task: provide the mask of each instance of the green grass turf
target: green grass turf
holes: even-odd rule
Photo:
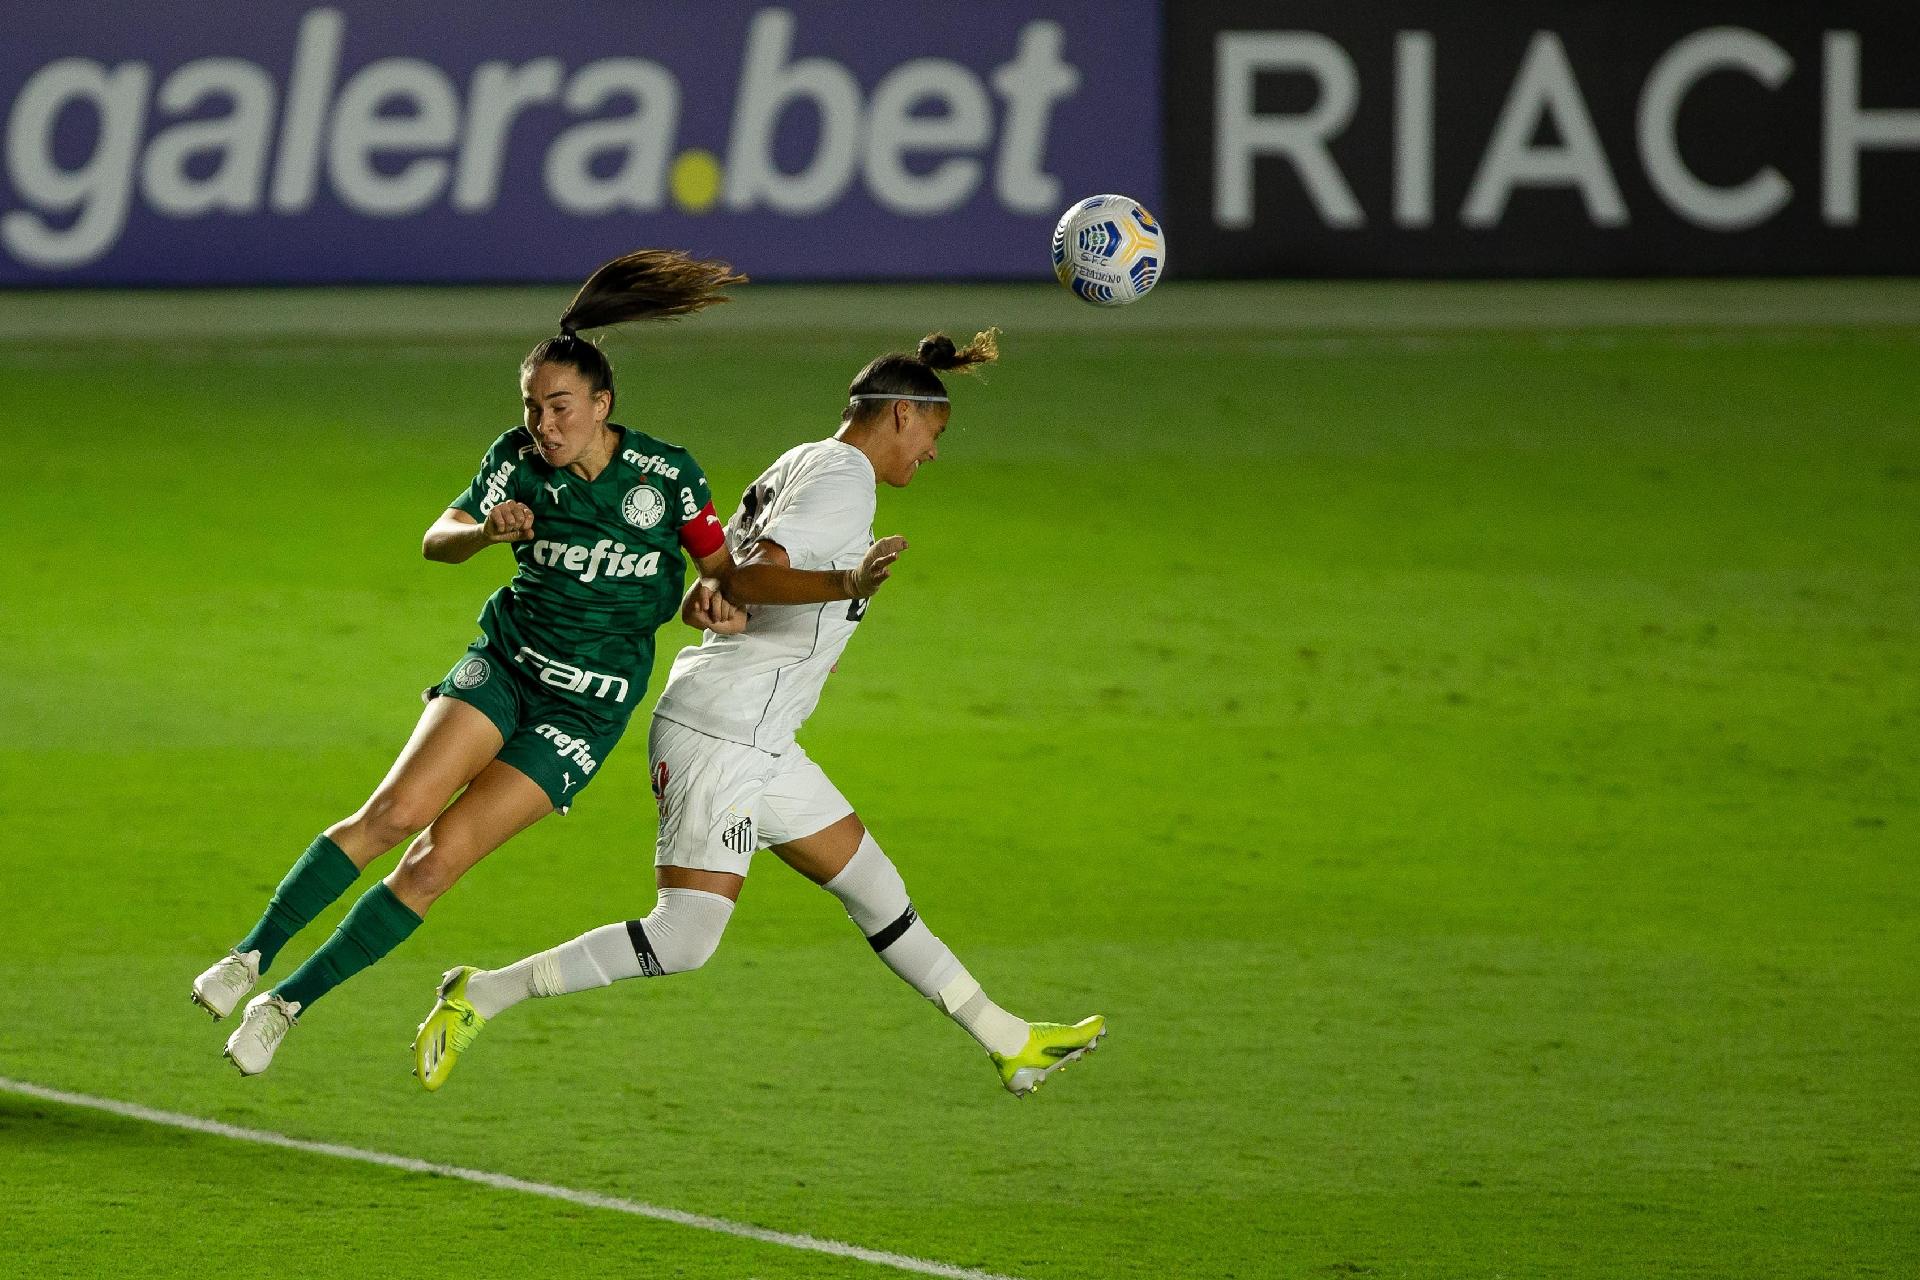
[[[405,1042],[448,962],[497,963],[649,907],[653,818],[638,730],[569,818],[545,822],[476,870],[404,949],[313,1009],[267,1077],[237,1080],[185,985],[246,927],[299,849],[375,784],[417,714],[416,692],[456,658],[507,557],[452,569],[419,560],[417,538],[515,411],[514,366],[563,292],[392,293],[0,297],[0,446],[14,540],[0,579],[0,1075],[294,1134],[483,1168],[1025,1277],[1911,1275],[1920,1233],[1920,675],[1920,285],[1785,285],[1169,288],[1113,321],[1040,290],[768,290],[677,329],[613,338],[624,420],[690,444],[727,498],[786,444],[827,431],[854,368],[933,325],[1008,324],[1005,365],[959,395],[941,461],[881,501],[880,528],[913,541],[804,737],[903,868],[922,912],[1005,1004],[1034,1016],[1110,1015],[1110,1046],[1025,1104],[1001,1095],[977,1050],[877,964],[830,900],[769,860],[754,873],[719,955],[701,974],[525,1005],[497,1022],[445,1092],[428,1097],[406,1077]],[[879,1269],[424,1177],[357,1167],[0,1095],[0,1274],[194,1276],[267,1254],[288,1274],[418,1274],[472,1248],[487,1275],[882,1276]]]

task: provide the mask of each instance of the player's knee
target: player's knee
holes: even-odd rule
[[[368,839],[390,849],[420,832],[432,823],[439,810],[429,801],[407,791],[388,791],[383,789],[375,794],[351,821]]]
[[[677,966],[668,971],[675,972],[691,972],[703,966],[717,952],[722,934],[716,933],[689,940],[679,957]]]
[[[446,854],[442,845],[428,834],[414,841],[393,871],[390,880],[396,891],[413,900],[434,900],[446,892],[459,877],[455,860]]]
[[[868,833],[863,832],[859,848],[839,874],[822,886],[842,901],[854,922],[869,939],[896,925],[910,910],[911,903],[902,877],[897,868]]]
[[[668,888],[661,890],[655,910],[629,930],[645,971],[664,974],[688,972],[702,967],[717,950],[734,905],[724,896],[699,890]]]

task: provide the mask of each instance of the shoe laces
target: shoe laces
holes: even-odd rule
[[[277,997],[271,997],[256,1007],[261,1022],[260,1031],[263,1041],[272,1045],[282,1038],[296,1019],[296,1015],[290,1012],[286,1002]]]

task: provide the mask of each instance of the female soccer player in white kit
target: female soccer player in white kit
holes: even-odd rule
[[[885,964],[969,1032],[987,1051],[1006,1088],[1020,1097],[1096,1046],[1106,1029],[1099,1014],[1070,1025],[1025,1022],[999,1007],[914,911],[900,874],[849,804],[794,738],[905,541],[872,538],[876,482],[904,488],[935,457],[951,408],[938,370],[967,370],[997,358],[992,330],[959,349],[944,334],[931,335],[914,354],[877,357],[854,378],[837,435],[789,449],[750,486],[725,530],[733,566],[725,579],[702,579],[686,597],[682,618],[707,630],[701,644],[681,651],[654,713],[649,740],[651,779],[659,809],[656,906],[644,919],[609,925],[495,971],[461,966],[449,972],[415,1042],[416,1073],[428,1090],[438,1089],[485,1022],[523,999],[604,987],[615,980],[690,971],[716,950],[756,850],[764,847],[837,897]],[[731,607],[726,594],[763,601],[748,614]]]

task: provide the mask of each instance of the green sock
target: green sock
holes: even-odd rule
[[[346,979],[378,961],[412,933],[420,924],[422,919],[397,898],[383,881],[365,892],[345,916],[331,937],[274,990],[282,999],[298,1003],[304,1009]]]
[[[287,942],[325,908],[338,898],[359,875],[359,870],[331,838],[321,834],[312,843],[282,880],[260,920],[234,950],[240,953],[258,950],[261,955],[259,969],[264,974]]]

